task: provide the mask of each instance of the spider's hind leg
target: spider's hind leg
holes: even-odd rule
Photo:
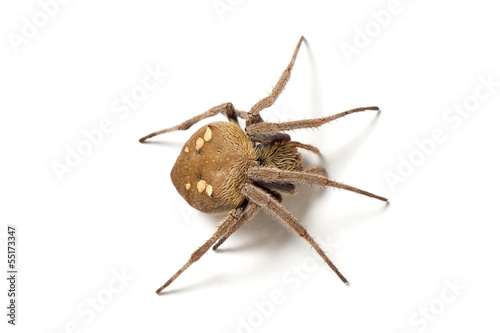
[[[180,275],[195,262],[200,259],[217,240],[221,237],[243,217],[245,211],[243,207],[240,207],[235,209],[230,212],[228,217],[220,224],[217,230],[208,241],[207,241],[193,253],[189,259],[168,281],[163,285],[157,289],[156,293],[158,294],[164,289],[168,286]]]
[[[267,212],[271,214],[275,217],[287,227],[297,233],[297,235],[305,239],[316,251],[320,256],[345,284],[349,284],[347,280],[340,272],[310,235],[305,228],[296,217],[286,210],[286,208],[277,201],[267,192],[250,183],[244,183],[241,189],[242,193],[249,198],[250,201],[255,203],[261,207]]]
[[[237,230],[246,222],[252,219],[257,213],[259,209],[259,206],[253,203],[250,203],[245,210],[244,214],[234,225],[227,229],[224,235],[218,239],[212,249],[215,251],[218,248],[224,243],[227,239],[231,235]]]

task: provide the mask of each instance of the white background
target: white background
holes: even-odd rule
[[[401,1],[390,18],[381,14],[391,8],[390,1],[211,1],[71,1],[52,8],[53,15],[44,23],[40,1],[3,2],[0,8],[2,36],[0,70],[1,204],[1,268],[6,273],[6,224],[16,224],[18,231],[18,326],[6,324],[7,280],[0,282],[1,326],[11,332],[305,332],[451,332],[494,331],[499,329],[498,206],[498,134],[500,95],[498,12],[491,1]],[[168,175],[182,145],[195,129],[159,137],[150,144],[138,144],[139,136],[176,124],[222,102],[233,102],[237,109],[246,110],[270,91],[290,58],[300,34],[308,39],[301,49],[290,82],[275,105],[261,114],[266,120],[277,121],[318,117],[361,106],[380,105],[382,113],[358,113],[315,130],[293,131],[293,138],[320,147],[322,158],[303,153],[308,163],[325,165],[329,177],[388,197],[391,205],[340,190],[299,187],[299,195],[284,200],[286,206],[299,217],[352,284],[346,288],[305,242],[262,213],[231,237],[218,254],[210,251],[159,296],[154,293],[215,230],[220,218],[193,211],[176,192]],[[54,163],[66,164],[68,149],[75,149],[86,140],[83,132],[97,129],[104,118],[114,126],[79,164],[58,178]],[[116,113],[122,96],[140,88],[149,67],[169,74],[133,108]],[[12,36],[22,37],[27,23],[37,19],[41,27],[16,47]],[[463,119],[449,109],[469,102],[471,110]],[[350,44],[358,51],[347,58],[340,46]],[[443,142],[429,144],[435,130],[442,132]],[[402,159],[415,161],[414,170],[401,166]],[[399,174],[400,179],[391,187],[386,177]],[[427,142],[426,156],[416,142]],[[489,91],[480,78],[494,82]],[[359,33],[370,28],[368,40]],[[385,19],[381,27],[373,13]],[[221,3],[230,7],[225,10],[213,7]],[[125,281],[115,279],[125,273]]]

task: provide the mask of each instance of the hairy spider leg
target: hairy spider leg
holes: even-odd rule
[[[379,111],[378,106],[372,106],[366,107],[357,108],[338,113],[333,115],[320,118],[308,119],[293,121],[278,123],[262,122],[248,125],[245,130],[247,135],[252,139],[259,142],[266,139],[266,137],[273,133],[290,130],[309,128],[316,128],[322,125],[353,113],[365,111]]]
[[[208,240],[192,254],[190,258],[166,283],[156,290],[157,295],[164,289],[172,283],[175,279],[195,262],[201,258],[218,238],[225,234],[225,231],[232,225],[236,223],[243,215],[244,209],[240,207],[231,211],[228,216],[219,226],[216,232],[212,236],[209,240]]]
[[[318,166],[312,166],[314,167],[310,167],[304,170],[304,172],[312,173],[317,174],[326,174],[326,169],[324,167]]]
[[[250,204],[251,205],[243,205],[231,211],[228,216],[219,226],[216,232],[212,236],[209,240],[208,240],[192,254],[190,258],[166,283],[156,290],[157,295],[158,294],[167,287],[181,274],[195,262],[201,258],[217,240],[225,235],[227,231],[232,229],[234,225],[242,221],[244,221],[240,223],[244,223],[247,219],[251,218],[256,214],[253,212],[254,206]]]
[[[252,107],[248,113],[252,118],[250,120],[247,124],[255,122],[255,119],[260,119],[261,122],[263,120],[258,116],[260,111],[271,106],[272,106],[283,90],[287,83],[291,75],[291,72],[293,67],[299,50],[302,43],[305,39],[303,36],[301,36],[295,49],[289,64],[283,72],[278,81],[271,91],[270,95],[262,99],[252,106]]]
[[[246,171],[247,178],[256,181],[262,181],[292,183],[299,183],[320,186],[328,186],[343,189],[373,198],[383,201],[389,201],[385,198],[355,187],[331,180],[324,176],[309,172],[284,170],[272,168],[260,167],[251,167]]]
[[[198,122],[207,118],[215,116],[221,113],[225,114],[229,120],[234,121],[238,123],[237,116],[243,117],[241,118],[246,119],[246,112],[236,110],[232,103],[224,103],[211,108],[205,112],[191,118],[178,125],[158,131],[149,134],[138,140],[141,142],[143,142],[148,139],[158,135],[175,131],[182,130],[186,130]]]
[[[299,148],[311,151],[312,152],[315,154],[319,155],[321,154],[319,149],[318,148],[314,146],[309,144],[305,144],[295,141],[290,141],[298,148]]]
[[[246,222],[252,219],[257,213],[259,209],[258,205],[254,203],[250,203],[245,211],[245,214],[243,218],[239,219],[236,223],[226,230],[226,232],[223,236],[219,238],[215,244],[212,249],[215,251],[219,247],[237,230]]]
[[[297,147],[303,149],[308,150],[316,154],[321,154],[318,148],[314,146],[308,144],[304,144],[296,141],[292,141],[289,135],[285,133],[279,132],[274,133],[264,133],[255,135],[255,137],[249,138],[257,142],[274,144],[277,143],[291,142]]]
[[[319,245],[317,244],[297,218],[296,218],[282,205],[269,194],[265,191],[250,183],[247,182],[242,185],[241,191],[250,201],[255,203],[282,222],[286,226],[295,231],[298,235],[306,240],[316,251],[327,264],[338,276],[345,284],[349,284],[347,280],[339,271],[326,255]]]

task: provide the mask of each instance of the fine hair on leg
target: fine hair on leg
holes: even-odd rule
[[[302,43],[305,39],[303,36],[301,36],[292,56],[290,62],[286,68],[283,72],[275,86],[273,88],[270,94],[253,105],[249,112],[248,112],[250,116],[258,116],[259,112],[268,107],[272,106],[283,90],[287,83],[291,75],[291,72],[293,67],[299,50]]]
[[[327,186],[343,189],[360,194],[383,201],[388,201],[388,199],[360,189],[355,187],[331,180],[324,176],[315,173],[300,171],[292,171],[273,168],[259,167],[252,167],[247,170],[246,174],[249,179],[256,181],[260,181],[265,180],[271,182],[299,183],[324,187]]]
[[[318,148],[314,146],[309,144],[305,144],[295,141],[291,141],[291,143],[292,143],[298,148],[304,149],[310,151],[315,154],[319,155],[321,154],[319,149]]]
[[[246,208],[243,216],[234,224],[227,229],[225,234],[220,238],[219,238],[215,244],[212,249],[215,251],[218,248],[237,230],[246,222],[252,219],[257,213],[259,209],[259,206],[254,203],[250,203],[247,208]]]
[[[315,166],[307,168],[303,171],[308,173],[319,174],[326,175],[326,169],[324,167],[318,166]]]
[[[228,119],[237,122],[237,115],[245,119],[246,119],[246,112],[235,110],[232,103],[224,103],[211,108],[205,112],[191,118],[178,125],[158,131],[149,134],[139,139],[140,142],[143,142],[148,139],[161,134],[172,132],[180,130],[186,130],[195,124],[204,119],[218,115],[220,113],[224,113]]]
[[[375,111],[379,111],[379,108],[376,106],[371,106],[369,107],[365,107],[357,108],[349,110],[329,116],[320,118],[308,119],[293,121],[278,123],[262,122],[249,125],[246,128],[246,132],[251,138],[266,134],[297,129],[312,128],[316,128],[322,125],[345,116],[352,113],[366,111],[370,110]]]

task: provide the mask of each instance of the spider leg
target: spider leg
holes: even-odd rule
[[[251,137],[252,141],[254,141],[264,143],[280,143],[291,142],[291,136],[285,133],[281,133],[277,132],[277,133],[268,132],[266,133],[260,133],[256,134]]]
[[[158,135],[170,132],[181,130],[186,130],[198,122],[207,118],[215,116],[221,113],[225,114],[229,120],[237,122],[237,118],[238,116],[244,119],[248,117],[246,112],[236,110],[231,103],[224,103],[217,106],[213,107],[207,111],[185,121],[179,125],[175,126],[151,133],[138,140],[141,142],[143,142],[148,139]]]
[[[316,147],[308,144],[304,144],[296,141],[291,141],[296,147],[311,151],[312,152],[318,155],[320,154],[320,150]]]
[[[208,241],[207,241],[193,253],[188,261],[162,286],[155,292],[158,294],[164,289],[172,283],[175,279],[195,262],[202,257],[215,242],[220,238],[225,235],[227,231],[236,223],[242,218],[244,211],[244,207],[240,207],[235,209],[230,212],[228,217],[220,224],[217,230]]]
[[[277,132],[297,129],[310,128],[315,128],[327,123],[355,112],[360,112],[370,110],[379,111],[379,107],[375,106],[365,107],[357,108],[349,110],[333,115],[321,118],[307,119],[287,122],[279,123],[261,122],[248,125],[245,130],[247,134],[250,138],[257,138],[256,142],[260,136],[266,135]]]
[[[296,141],[291,141],[290,135],[280,132],[268,132],[266,133],[260,133],[252,135],[252,141],[269,144],[282,143],[280,144],[290,142],[296,147],[311,151],[312,152],[319,155],[320,153],[319,149],[316,147],[308,144],[304,144]]]
[[[324,167],[318,166],[313,166],[315,167],[310,167],[304,170],[304,172],[316,174],[326,174],[326,169]]]
[[[294,231],[308,242],[328,265],[339,277],[345,284],[349,284],[347,280],[339,271],[326,255],[324,252],[309,234],[303,225],[302,227],[299,220],[286,210],[286,208],[273,198],[270,194],[250,183],[244,183],[241,188],[241,192],[248,197],[250,201],[255,203],[270,213],[288,227]]]
[[[252,107],[248,113],[251,117],[257,117],[260,111],[274,104],[275,101],[281,93],[288,81],[291,75],[291,71],[293,67],[296,58],[301,45],[304,40],[305,40],[303,36],[301,36],[292,56],[290,62],[280,77],[277,83],[273,88],[269,96],[264,98],[259,101],[254,105]]]
[[[224,243],[226,239],[238,229],[246,222],[252,219],[257,213],[259,209],[259,206],[253,203],[250,203],[247,208],[246,208],[243,216],[234,224],[228,228],[226,230],[225,234],[221,237],[220,237],[212,248],[214,251]]]
[[[284,170],[272,168],[256,167],[252,167],[248,169],[246,174],[249,179],[256,181],[261,181],[263,180],[271,182],[301,183],[310,185],[323,186],[329,186],[351,191],[357,193],[383,201],[388,201],[388,199],[354,187],[331,180],[324,176],[309,172],[293,171]]]
[[[277,202],[281,202],[282,198],[281,193],[285,193],[290,195],[295,193],[295,185],[291,184],[292,183],[276,182],[256,181],[254,184],[258,187],[263,189],[273,197]],[[229,236],[233,233],[246,222],[252,219],[257,213],[260,207],[254,203],[250,203],[245,212],[245,216],[242,217],[235,225],[228,229],[226,235],[220,238],[212,248],[214,251],[222,245]]]

